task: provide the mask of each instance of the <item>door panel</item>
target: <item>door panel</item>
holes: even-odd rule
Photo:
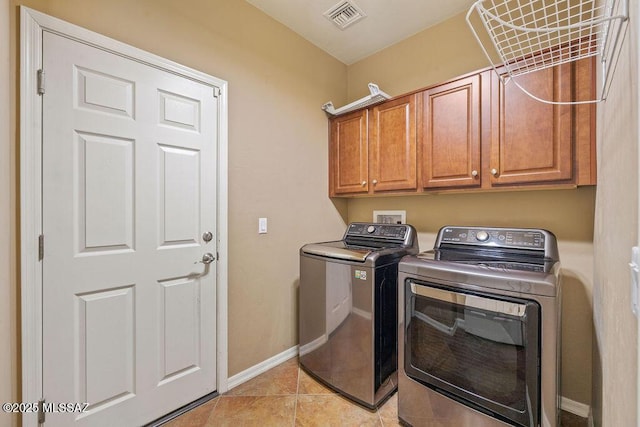
[[[191,99],[178,94],[159,91],[160,99],[160,111],[161,123],[168,126],[175,126],[175,127],[199,131],[200,105],[198,99]]]
[[[142,425],[216,390],[216,299],[216,265],[196,264],[206,252],[216,253],[215,240],[206,243],[200,236],[207,231],[216,232],[216,148],[218,104],[214,88],[45,31],[43,41],[43,65],[49,84],[43,99],[43,228],[46,242],[43,263],[43,390],[47,402],[89,402],[88,412],[80,414],[47,414],[47,426],[89,425],[93,426]]]
[[[110,251],[125,249],[133,249],[134,213],[133,199],[134,189],[133,140],[101,135],[94,135],[81,132],[76,132],[77,161],[76,171],[79,175],[76,190],[79,219],[77,224],[80,241],[80,252]]]
[[[200,359],[199,350],[201,338],[199,319],[200,309],[199,299],[201,282],[196,279],[185,278],[177,280],[171,280],[160,282],[161,289],[160,320],[161,326],[160,341],[159,345],[161,354],[162,377],[159,382],[167,382],[189,373],[200,365]]]
[[[159,195],[160,201],[159,205],[160,231],[162,237],[161,246],[197,244],[199,227],[199,179],[200,175],[199,166],[201,161],[200,151],[160,145],[158,149],[159,155],[159,169],[158,182],[160,187]]]
[[[76,373],[81,389],[80,394],[85,396],[94,408],[99,408],[116,399],[123,400],[135,397],[135,384],[134,315],[134,286],[124,287],[77,296],[78,322],[79,362]],[[110,372],[109,376],[103,375],[104,370]]]
[[[78,107],[133,118],[134,108],[134,82],[122,79],[111,75],[80,67],[75,67],[74,71],[77,84],[76,97],[76,104]]]

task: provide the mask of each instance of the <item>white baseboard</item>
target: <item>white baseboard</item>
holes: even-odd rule
[[[239,373],[233,376],[228,378],[227,385],[229,390],[247,381],[292,358],[298,355],[298,345],[291,348],[280,353]]]
[[[351,310],[352,313],[357,315],[367,320],[371,320],[372,318],[372,313],[361,309],[355,308],[357,307],[352,307]]]
[[[561,400],[560,405],[561,409],[565,411],[584,418],[589,418],[590,414],[590,406],[579,402],[574,401],[563,396],[561,396]]]
[[[315,350],[323,345],[328,341],[327,336],[328,335],[324,334],[309,343],[303,345],[298,347],[299,353],[302,356]]]

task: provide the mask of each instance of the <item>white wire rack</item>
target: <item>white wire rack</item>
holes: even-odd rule
[[[348,113],[356,110],[362,108],[380,103],[391,98],[388,94],[380,90],[378,86],[373,83],[369,83],[368,87],[371,95],[366,96],[347,105],[336,109],[331,101],[324,104],[321,108],[330,116],[336,116]]]
[[[511,81],[531,97],[543,102],[553,104],[571,104],[600,102],[606,98],[626,29],[628,18],[628,0],[478,0],[471,7],[466,16],[467,22],[483,51],[497,72],[497,68],[489,52],[494,50],[507,74],[499,75],[504,84]],[[601,65],[599,98],[592,100],[584,100],[568,102],[558,102],[542,99],[531,93],[518,83],[517,76],[592,56],[599,56]],[[480,24],[472,22],[475,10],[490,39],[492,48],[484,45],[477,29]]]

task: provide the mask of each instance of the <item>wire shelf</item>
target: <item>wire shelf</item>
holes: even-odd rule
[[[554,104],[571,104],[600,102],[606,98],[628,22],[628,0],[478,0],[471,7],[466,15],[467,22],[482,49],[496,71],[497,67],[488,51],[494,49],[507,74],[499,77],[505,84],[511,80],[528,95],[542,102]],[[598,99],[567,102],[556,102],[539,98],[529,92],[517,82],[517,76],[552,67],[592,56],[599,56],[601,65],[601,91]],[[488,49],[483,43],[477,31],[478,24],[471,21],[474,10],[491,40],[492,49]]]
[[[373,83],[369,83],[368,87],[371,95],[366,96],[347,105],[336,109],[331,101],[324,104],[322,108],[328,116],[338,116],[363,108],[383,102],[391,98],[391,96],[380,90],[378,86]]]

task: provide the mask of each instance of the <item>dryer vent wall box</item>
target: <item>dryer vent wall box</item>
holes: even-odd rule
[[[406,210],[374,210],[373,213],[373,223],[396,224],[406,224]]]

